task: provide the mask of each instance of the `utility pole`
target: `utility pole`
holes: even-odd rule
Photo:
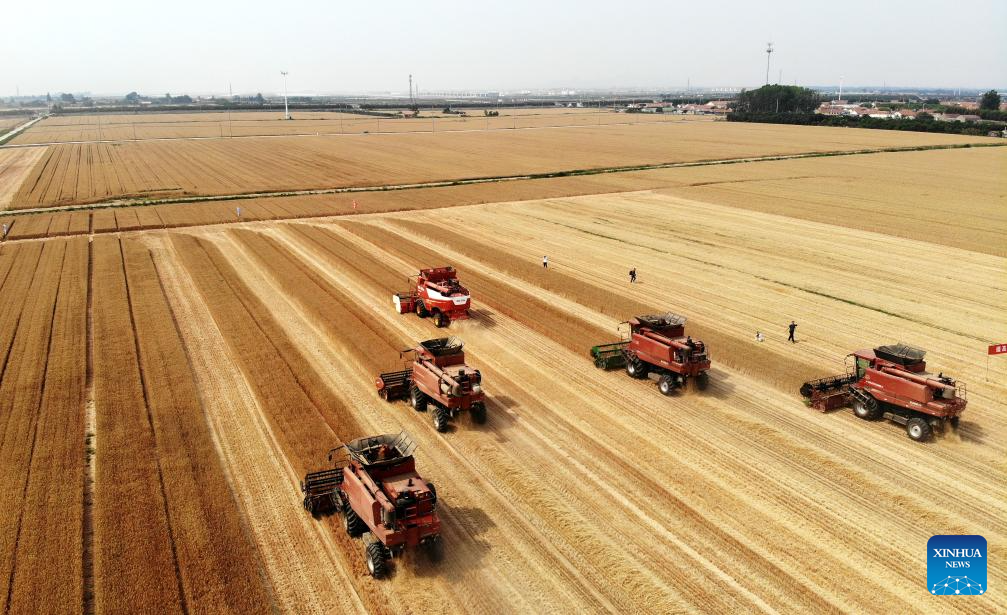
[[[771,55],[774,50],[772,42],[768,42],[766,49],[767,56],[766,79],[766,85],[769,85],[769,79],[770,61]]]
[[[284,79],[284,94],[285,116],[286,121],[290,119],[287,96],[287,79],[288,71],[281,71],[281,75],[283,75]]]
[[[415,108],[415,103],[413,95],[413,85],[412,76],[413,75],[409,74],[409,92],[410,104],[411,108]]]

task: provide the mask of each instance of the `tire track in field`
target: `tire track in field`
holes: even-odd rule
[[[214,323],[214,318],[194,282],[184,270],[173,246],[165,240],[154,250],[155,260],[170,305],[183,334],[201,395],[208,401],[207,419],[229,480],[237,493],[268,575],[276,601],[282,610],[367,612],[355,591],[345,592],[325,578],[328,571],[335,571],[343,589],[352,586],[327,537],[305,520],[301,510],[292,499],[288,490],[296,484],[297,476],[285,458],[256,398],[232,355],[224,338]]]

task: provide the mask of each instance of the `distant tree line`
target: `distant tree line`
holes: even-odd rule
[[[868,116],[835,116],[813,113],[756,113],[734,112],[727,115],[727,121],[785,124],[823,126],[831,126],[910,131],[958,134],[982,136],[991,131],[1001,131],[1006,127],[1003,123],[986,121],[976,122],[938,121],[928,114],[920,114],[916,119],[872,118]]]
[[[744,90],[739,93],[734,109],[741,113],[770,113],[775,114],[798,113],[809,113],[813,111],[819,106],[823,99],[819,93],[810,89],[796,86],[776,85],[766,85],[755,90]]]

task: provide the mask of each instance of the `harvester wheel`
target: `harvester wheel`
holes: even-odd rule
[[[708,372],[703,372],[699,373],[696,377],[696,383],[699,390],[705,390],[709,383],[709,376]]]
[[[485,424],[487,416],[485,404],[481,402],[474,402],[471,407],[470,411],[473,421],[478,424]]]
[[[303,506],[305,510],[314,516],[314,503],[312,498],[306,496],[303,501]]]
[[[437,311],[433,315],[434,319],[434,323],[436,327],[441,328],[447,327],[450,323],[450,321],[446,315],[442,312]]]
[[[431,492],[433,505],[436,505],[437,501],[437,494],[436,489],[434,484],[430,482],[427,482],[426,485],[430,492]]]
[[[647,377],[649,371],[646,364],[633,356],[626,364],[626,371],[629,376],[636,379],[643,379]]]
[[[413,385],[410,391],[410,404],[413,408],[415,410],[419,412],[426,411],[429,400],[428,396],[420,390],[417,386]]]
[[[433,536],[424,545],[427,557],[434,562],[438,562],[442,560],[443,556],[443,542],[439,536]]]
[[[672,376],[668,374],[665,374],[660,377],[658,384],[659,391],[666,396],[671,396],[674,392],[676,387],[676,383]]]
[[[924,442],[930,439],[933,432],[931,427],[924,419],[917,417],[910,419],[906,427],[908,436],[913,440],[919,442]]]
[[[419,318],[425,318],[429,316],[429,313],[422,301],[423,300],[417,300],[415,307],[415,312]]]
[[[366,561],[369,573],[376,579],[380,579],[386,576],[388,571],[386,562],[387,558],[387,551],[383,545],[379,542],[375,541],[366,546]]]
[[[950,424],[953,429],[958,429],[960,421],[960,417],[952,417],[950,420]]]
[[[449,418],[448,411],[443,408],[438,407],[434,410],[433,417],[433,423],[437,431],[443,433],[448,430]]]
[[[864,420],[876,420],[880,414],[880,408],[877,400],[867,395],[865,400],[858,397],[854,397],[853,410],[856,416]]]
[[[366,525],[348,503],[345,503],[343,509],[343,519],[344,527],[348,535],[353,538],[357,538],[363,534],[366,529]]]

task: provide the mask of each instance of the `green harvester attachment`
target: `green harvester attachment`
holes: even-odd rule
[[[626,361],[623,351],[628,345],[629,341],[621,341],[612,343],[597,345],[591,348],[591,356],[593,357],[595,366],[601,369],[611,369],[625,367]]]

